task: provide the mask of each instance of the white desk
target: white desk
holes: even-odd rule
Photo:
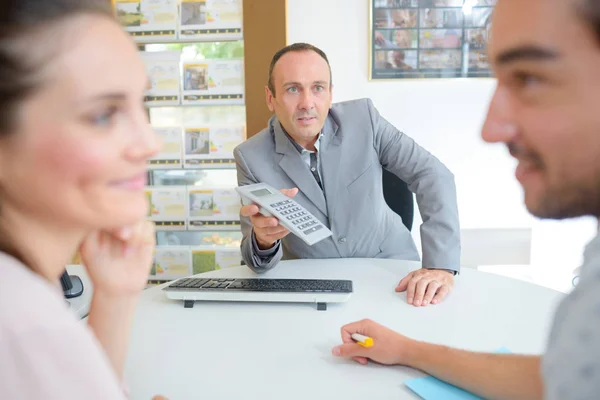
[[[403,380],[424,375],[405,367],[363,366],[331,356],[331,348],[340,343],[340,326],[364,318],[373,319],[413,338],[474,350],[491,351],[504,346],[514,352],[539,353],[543,351],[553,312],[563,295],[552,290],[516,280],[466,269],[459,275],[453,293],[441,305],[417,308],[406,304],[405,294],[394,293],[395,284],[411,270],[419,268],[418,263],[393,260],[334,259],[330,260],[300,260],[283,262],[265,276],[270,277],[350,279],[354,281],[354,293],[347,303],[328,305],[328,311],[317,311],[314,304],[254,304],[196,302],[193,309],[184,309],[182,302],[168,301],[158,286],[143,292],[136,315],[129,356],[126,367],[126,377],[133,399],[148,399],[155,394],[164,394],[172,400],[191,399],[345,399],[417,399],[403,384]],[[205,276],[235,277],[255,276],[247,267],[210,272]]]

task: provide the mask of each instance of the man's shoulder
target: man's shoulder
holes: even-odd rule
[[[335,122],[338,126],[351,130],[349,131],[357,130],[363,132],[367,127],[372,125],[373,121],[377,118],[378,114],[371,99],[367,98],[362,98],[336,103],[332,105],[329,115]]]
[[[246,140],[237,146],[234,151],[244,153],[250,150],[258,148],[264,149],[269,143],[273,143],[273,136],[271,131],[268,126],[256,134]]]
[[[370,108],[374,107],[371,99],[367,98],[359,98],[361,99],[356,99],[335,103],[332,105],[331,112],[335,114],[347,114],[359,112],[368,112]]]

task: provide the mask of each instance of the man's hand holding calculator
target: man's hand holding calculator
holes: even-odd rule
[[[253,204],[242,206],[240,213],[243,217],[249,217],[253,226],[253,229],[256,241],[260,249],[265,250],[271,248],[279,240],[288,235],[290,231],[280,224],[277,218],[271,217],[266,217],[260,214],[258,205]],[[292,189],[281,189],[280,192],[292,199],[298,192],[298,188],[294,188]]]

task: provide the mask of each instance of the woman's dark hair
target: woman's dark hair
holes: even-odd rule
[[[594,30],[598,38],[599,43],[600,41],[600,0],[583,0],[580,12]]]
[[[53,53],[60,50],[56,44],[56,37],[51,33],[58,25],[78,16],[91,15],[98,15],[114,18],[111,1],[107,0],[1,0],[0,5],[0,141],[4,140],[14,132],[20,105],[41,85],[40,79],[41,71]],[[27,265],[26,258],[12,245],[7,233],[0,222],[0,250],[18,259]],[[0,185],[0,198],[3,189]]]

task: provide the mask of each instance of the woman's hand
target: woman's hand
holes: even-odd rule
[[[135,295],[145,288],[147,282],[152,263],[155,240],[154,223],[144,220],[133,226],[111,231],[94,232],[86,237],[80,248],[82,260],[94,287],[94,291],[112,296],[122,296]]]

